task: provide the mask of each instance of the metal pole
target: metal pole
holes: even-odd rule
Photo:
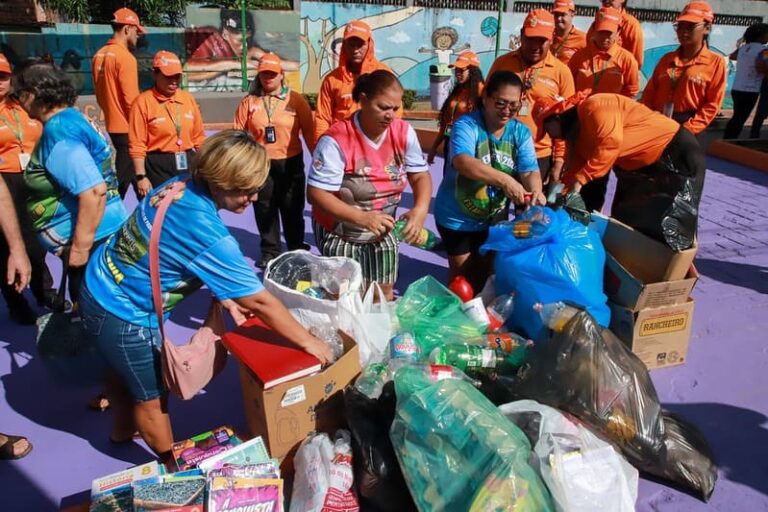
[[[241,83],[242,91],[244,92],[248,90],[247,61],[248,42],[247,39],[247,7],[246,0],[241,0],[240,4],[241,8],[241,28],[242,38],[241,61],[241,72],[242,76]]]
[[[505,0],[499,0],[498,5],[497,29],[496,38],[495,54],[494,56],[496,59],[499,55],[501,41],[502,23],[502,15],[504,7]]]

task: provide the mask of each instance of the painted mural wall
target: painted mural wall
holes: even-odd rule
[[[301,15],[301,73],[304,92],[317,92],[323,77],[337,64],[343,26],[350,20],[362,19],[373,27],[377,58],[387,64],[399,77],[405,88],[415,90],[421,97],[429,94],[429,67],[469,47],[478,54],[484,73],[489,69],[494,59],[496,35],[499,30],[496,12],[423,8],[416,7],[406,8],[360,4],[343,4],[303,1]],[[678,46],[672,23],[642,23],[645,39],[645,56],[641,80],[643,85],[662,56]],[[726,56],[735,48],[735,43],[743,34],[745,26],[714,26],[710,41],[711,49]],[[515,45],[525,13],[504,13],[501,26],[502,52],[508,51],[510,44]],[[586,17],[576,17],[573,22],[579,29],[586,30],[593,19]],[[729,62],[729,84],[733,77],[734,65]],[[726,107],[730,106],[730,97],[726,98]]]

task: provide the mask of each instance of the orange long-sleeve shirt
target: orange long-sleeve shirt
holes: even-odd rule
[[[702,132],[712,121],[720,110],[725,95],[727,75],[725,59],[704,47],[695,58],[687,62],[681,62],[678,51],[668,53],[660,59],[643,93],[641,102],[656,112],[664,112],[667,103],[672,103],[674,113],[695,111],[694,116],[682,125],[695,134]]]
[[[626,171],[636,170],[658,161],[664,150],[680,128],[679,124],[667,117],[649,109],[644,105],[622,95],[616,94],[596,94],[588,98],[576,107],[579,121],[579,132],[570,156],[568,167],[563,177],[564,184],[570,188],[576,181],[583,184],[607,174],[614,165]]]
[[[638,65],[633,55],[623,48],[615,44],[607,51],[600,51],[591,43],[576,53],[570,61],[569,66],[574,78],[576,92],[589,89],[596,93],[615,93],[634,98],[639,91],[639,72]]]
[[[586,34],[582,31],[578,30],[576,27],[572,26],[569,32],[564,37],[558,36],[555,32],[550,48],[551,53],[562,62],[567,65],[575,53],[587,46]]]
[[[153,88],[139,95],[130,111],[129,153],[132,158],[144,158],[148,152],[159,151],[169,153],[198,149],[205,139],[202,116],[196,101],[190,93],[178,89],[172,97],[166,97]],[[177,122],[181,130],[177,136]],[[182,144],[176,144],[179,139]]]
[[[233,124],[236,129],[243,129],[249,131],[259,143],[264,146],[270,159],[283,159],[292,157],[303,152],[299,132],[303,136],[311,153],[315,146],[313,117],[309,105],[302,95],[294,91],[283,91],[279,96],[270,95],[262,96],[248,95],[241,101],[235,114]],[[265,140],[265,128],[270,125],[275,126],[276,142],[267,144]]]
[[[524,95],[524,99],[527,103],[527,109],[518,114],[517,119],[524,123],[532,132],[534,139],[537,158],[547,157],[553,154],[556,159],[565,159],[565,143],[559,140],[554,142],[548,135],[544,135],[541,139],[537,139],[537,126],[532,116],[533,105],[538,98],[545,97],[552,97],[559,96],[565,98],[572,96],[575,92],[573,78],[569,68],[549,52],[538,64],[528,67],[527,68],[518,50],[506,54],[496,59],[488,73],[489,78],[495,71],[502,70],[512,71],[520,76],[524,84],[529,80],[532,86]]]
[[[38,121],[31,119],[23,108],[17,103],[8,99],[0,102],[0,173],[19,173],[23,171],[20,158],[21,153],[31,154],[42,132],[42,126]]]
[[[92,74],[97,102],[104,113],[107,132],[112,133],[123,134],[129,132],[128,119],[131,106],[139,94],[137,61],[127,47],[112,39],[94,55],[92,62]]]
[[[644,35],[639,20],[623,9],[617,43],[632,54],[637,62],[639,67],[642,68],[644,57]],[[587,35],[587,41],[591,41],[594,25],[593,23],[588,30]]]

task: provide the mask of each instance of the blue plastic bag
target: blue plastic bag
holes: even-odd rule
[[[561,301],[570,302],[584,307],[600,325],[607,327],[610,323],[610,311],[606,303],[607,298],[603,291],[603,275],[605,260],[605,251],[598,233],[571,219],[565,211],[535,206],[511,222],[491,227],[487,241],[480,249],[481,253],[496,251],[495,262],[496,279],[495,284],[497,294],[515,292],[515,308],[507,324],[510,329],[538,340],[542,339],[544,326],[539,316],[533,308],[534,304]],[[526,222],[531,223],[530,236],[523,230],[514,227]],[[524,238],[515,237],[515,231]]]

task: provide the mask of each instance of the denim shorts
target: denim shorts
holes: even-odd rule
[[[93,337],[93,341],[105,358],[113,371],[117,373],[129,390],[136,401],[142,402],[158,398],[166,393],[162,383],[160,362],[162,357],[159,348],[161,341],[159,330],[129,323],[111,314],[102,307],[83,284],[80,294],[80,310],[85,334]]]

